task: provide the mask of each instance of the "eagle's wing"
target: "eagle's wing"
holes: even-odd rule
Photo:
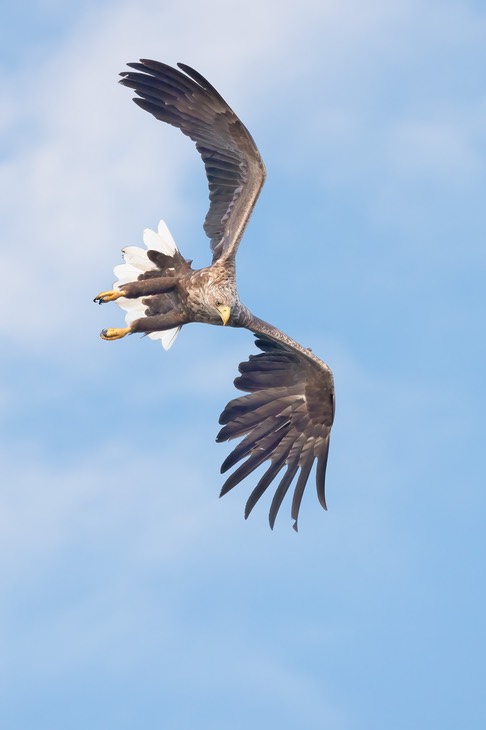
[[[141,59],[140,63],[127,64],[135,71],[123,72],[120,83],[134,89],[139,98],[133,99],[137,104],[160,120],[175,126],[194,141],[204,163],[209,186],[210,207],[203,228],[210,239],[213,253],[213,263],[223,255],[234,255],[265,179],[265,167],[254,141],[246,128],[221,96],[198,72],[183,64],[177,64],[185,73],[159,62]]]
[[[334,416],[334,389],[332,373],[326,364],[278,331],[256,319],[266,327],[251,327],[257,336],[256,344],[262,352],[239,365],[240,376],[234,382],[237,388],[250,394],[229,401],[220,417],[220,422],[223,426],[217,437],[217,441],[224,441],[239,437],[244,437],[223,463],[221,473],[225,472],[242,459],[248,457],[229,477],[222,488],[221,495],[225,494],[268,459],[270,464],[248,499],[245,511],[245,519],[272,481],[284,470],[270,506],[269,521],[272,529],[280,506],[294,479],[298,475],[294,490],[291,514],[296,531],[301,499],[313,464],[317,460],[316,483],[319,502],[325,510],[325,476],[331,428]],[[278,336],[277,340],[272,337],[272,331]]]

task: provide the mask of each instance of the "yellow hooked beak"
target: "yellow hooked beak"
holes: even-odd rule
[[[223,322],[223,325],[226,325],[229,319],[231,314],[231,308],[227,306],[221,305],[217,307],[217,309]]]

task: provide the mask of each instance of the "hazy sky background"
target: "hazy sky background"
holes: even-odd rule
[[[76,2],[30,0],[0,11],[1,380],[0,599],[0,715],[7,730],[233,729],[392,730],[483,728],[486,722],[484,695],[485,353],[486,13],[483,2],[418,0],[304,0]],[[255,350],[250,334],[221,328],[185,327],[169,354],[145,337],[105,343],[97,335],[104,326],[122,326],[123,315],[116,305],[94,306],[92,296],[111,286],[122,246],[141,244],[142,230],[165,218],[183,254],[201,267],[211,260],[202,224],[208,203],[203,167],[190,141],[137,108],[116,81],[126,62],[144,57],[193,65],[216,86],[249,127],[267,164],[268,180],[238,255],[239,294],[253,311],[313,349],[334,369],[338,403],[327,477],[328,513],[321,511],[311,483],[304,497],[298,536],[293,531],[286,500],[273,533],[267,525],[270,494],[244,522],[242,514],[252,479],[219,501],[219,467],[230,447],[215,444],[218,414],[231,397],[238,363]]]

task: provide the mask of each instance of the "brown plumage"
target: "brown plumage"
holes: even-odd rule
[[[246,505],[245,519],[272,482],[279,480],[270,507],[269,519],[272,529],[279,508],[290,487],[294,484],[291,514],[296,529],[303,492],[313,465],[319,502],[326,509],[324,486],[330,434],[334,416],[334,390],[332,373],[326,364],[278,329],[256,317],[240,302],[236,287],[234,259],[243,233],[265,179],[265,167],[251,135],[217,91],[197,71],[178,63],[183,72],[156,61],[143,60],[129,65],[133,70],[122,73],[122,84],[135,90],[137,104],[160,120],[175,126],[194,141],[204,163],[209,186],[210,206],[204,225],[213,253],[212,266],[195,271],[171,243],[143,252],[148,262],[147,268],[139,265],[142,253],[133,255],[138,267],[131,281],[119,282],[115,290],[101,293],[95,300],[101,303],[117,299],[127,310],[131,300],[142,301],[141,316],[131,321],[129,328],[103,330],[103,339],[116,339],[132,332],[158,333],[178,329],[189,321],[246,328],[256,334],[256,344],[261,352],[240,364],[235,386],[247,394],[229,402],[220,417],[221,428],[216,441],[242,439],[221,466],[222,474],[244,460],[225,481],[220,495],[225,494],[265,462],[269,463],[250,495]]]

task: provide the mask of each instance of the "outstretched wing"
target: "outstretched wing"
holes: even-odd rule
[[[194,141],[204,163],[209,186],[210,207],[204,223],[204,229],[210,240],[213,253],[213,263],[223,255],[234,255],[265,179],[265,167],[254,141],[246,128],[221,96],[198,72],[183,64],[177,64],[185,73],[159,62],[144,59],[137,63],[127,64],[135,71],[123,72],[120,83],[135,90],[139,98],[133,99],[137,104],[160,120],[175,126]]]
[[[269,513],[269,522],[272,529],[279,509],[285,496],[296,477],[291,513],[296,531],[301,500],[313,464],[317,460],[316,483],[319,502],[325,510],[325,476],[331,428],[334,416],[334,390],[332,373],[327,365],[275,329],[278,339],[256,332],[256,345],[263,351],[239,365],[240,376],[234,382],[237,388],[249,394],[229,401],[220,417],[220,423],[224,425],[217,437],[217,441],[225,441],[240,437],[244,437],[223,463],[221,473],[225,472],[241,460],[248,457],[229,477],[222,488],[221,495],[225,494],[268,459],[270,464],[249,497],[245,511],[245,519],[265,491],[283,470],[283,474],[274,494]],[[272,328],[266,325],[265,330],[270,333]]]

